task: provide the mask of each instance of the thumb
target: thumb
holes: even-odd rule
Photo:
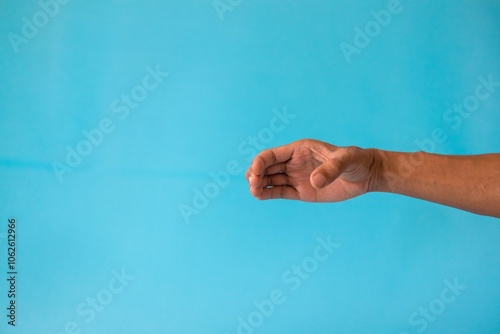
[[[313,187],[317,189],[321,189],[332,183],[336,179],[345,171],[348,165],[343,155],[339,157],[327,160],[313,171],[310,176],[310,181]]]

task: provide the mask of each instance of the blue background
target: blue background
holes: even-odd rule
[[[268,299],[272,290],[280,289],[287,299],[252,332],[261,333],[416,333],[423,328],[410,323],[409,317],[439,297],[447,279],[468,287],[423,330],[428,333],[500,333],[500,221],[398,195],[371,194],[342,203],[316,204],[285,201],[260,202],[250,197],[244,176],[249,156],[237,148],[268,127],[277,109],[296,116],[262,146],[271,147],[308,137],[337,144],[405,151],[419,151],[416,141],[431,138],[433,129],[441,128],[448,137],[432,151],[453,154],[500,152],[500,88],[493,92],[456,130],[442,118],[445,111],[474,93],[480,76],[500,81],[500,1],[401,1],[402,11],[347,63],[339,44],[353,44],[356,26],[361,28],[374,19],[371,12],[387,8],[388,1],[243,1],[219,16],[211,0],[155,1],[68,1],[27,42],[14,47],[9,34],[22,35],[23,17],[30,21],[41,8],[37,1],[1,1],[0,6],[0,252],[0,332],[5,333],[61,333],[69,321],[75,321],[82,333],[237,333],[238,320],[256,310],[253,302]],[[17,327],[7,326],[6,224],[9,217],[18,219]],[[74,149],[85,137],[81,131],[95,129],[104,118],[109,118],[115,128],[60,181],[53,169],[54,162],[64,164],[68,146]],[[292,292],[281,275],[313,254],[318,238],[329,236],[341,246]],[[141,84],[148,67],[170,73],[124,120],[111,109],[112,102]],[[233,159],[241,170],[186,222],[179,208],[192,204],[196,192],[212,182],[209,172],[222,172]],[[99,294],[122,268],[134,278],[89,322],[75,311],[79,305]]]

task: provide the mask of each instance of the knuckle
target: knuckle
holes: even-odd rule
[[[348,147],[344,147],[344,150],[347,155],[351,155],[356,153],[360,148],[356,146],[346,146]]]

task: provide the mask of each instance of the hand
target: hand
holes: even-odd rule
[[[255,157],[246,173],[246,178],[249,183],[251,194],[259,200],[282,198],[313,202],[334,202],[346,200],[363,194],[371,190],[375,181],[379,164],[375,150],[366,150],[356,147],[337,147],[321,141],[305,139],[297,141],[287,145],[263,151]]]

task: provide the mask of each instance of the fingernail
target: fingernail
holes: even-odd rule
[[[318,188],[323,188],[325,185],[327,180],[326,179],[322,174],[318,173],[313,177],[313,181]]]
[[[248,181],[251,186],[252,184],[253,178],[254,177],[250,176]]]

